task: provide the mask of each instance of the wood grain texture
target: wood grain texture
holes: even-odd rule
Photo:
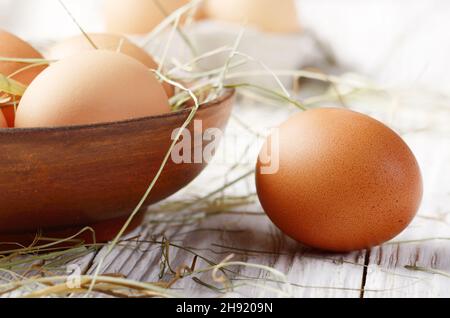
[[[283,284],[280,278],[274,277],[264,270],[248,268],[243,266],[230,267],[235,272],[228,274],[234,285],[250,284],[230,290],[225,296],[232,297],[266,297],[271,296],[314,297],[359,297],[365,253],[359,252],[346,255],[330,255],[313,252],[288,239],[271,224],[264,215],[252,216],[227,215],[213,217],[197,224],[172,226],[149,226],[141,233],[140,240],[160,241],[161,237],[154,234],[163,232],[169,241],[180,246],[187,247],[217,264],[230,255],[234,255],[233,260],[273,267],[286,275],[288,281],[291,285]],[[124,275],[129,278],[142,281],[153,282],[160,280],[161,248],[160,244],[142,243],[137,244],[129,243],[127,247],[120,247],[107,257],[103,272]],[[221,295],[195,282],[192,278],[186,278],[172,287],[182,295],[188,297],[216,297]],[[173,269],[184,265],[192,266],[194,254],[172,247],[169,253]],[[210,272],[193,276],[220,289],[221,285],[214,281]],[[201,268],[209,266],[206,262],[199,260],[196,267]],[[98,254],[90,273],[94,271],[96,262],[103,256],[103,251]],[[275,288],[280,289],[283,294],[271,291]],[[258,289],[251,284],[262,285]],[[163,280],[171,277],[162,277]]]

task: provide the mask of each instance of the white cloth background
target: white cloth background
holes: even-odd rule
[[[297,0],[302,24],[307,28],[315,31],[334,51],[338,60],[345,69],[353,70],[373,77],[386,84],[393,85],[418,85],[447,92],[450,88],[450,76],[448,58],[450,54],[450,41],[447,34],[450,23],[450,1],[444,0],[338,0]],[[6,28],[26,38],[35,39],[59,38],[78,33],[77,29],[56,0],[0,0],[0,27]],[[101,15],[102,0],[65,0],[66,4],[83,27],[90,31],[101,31],[103,27]],[[273,47],[273,54],[277,55],[277,48]]]

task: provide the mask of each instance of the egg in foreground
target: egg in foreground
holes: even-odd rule
[[[133,43],[123,36],[112,34],[92,33],[88,35],[89,39],[95,44],[96,48],[110,51],[119,52],[134,58],[142,63],[150,69],[154,70],[158,69],[158,65],[151,55]],[[49,51],[48,55],[50,60],[58,60],[74,56],[81,52],[96,49],[84,35],[79,35],[67,39],[53,46]],[[174,95],[174,87],[167,83],[163,83],[163,86],[169,98]]]
[[[395,237],[408,226],[416,214],[421,202],[423,189],[420,168],[412,152],[403,140],[393,131],[381,123],[365,115],[342,109],[317,109],[295,115],[279,127],[278,133],[271,136],[262,149],[257,165],[256,176],[257,191],[262,205],[270,219],[288,236],[308,246],[329,251],[344,252],[369,248],[383,243]]]
[[[162,8],[159,8],[155,1],[151,0],[129,0],[125,1],[121,0],[106,0],[105,5],[105,13],[106,29],[110,32],[124,34],[144,34],[151,31],[166,18],[166,15],[170,14],[181,7],[189,3],[189,0],[164,0],[159,2]]]
[[[42,59],[43,57],[40,53],[29,44],[16,36],[10,33],[0,29],[0,57],[19,58]],[[0,61],[0,73],[8,77],[11,76],[11,78],[26,86],[30,84],[38,74],[39,74],[47,67],[43,65],[28,67],[31,64],[12,62]],[[8,124],[8,126],[12,127],[14,123],[15,110],[13,106],[8,107],[3,107],[2,110]],[[20,96],[10,96],[13,101],[19,101]]]
[[[80,53],[75,57],[65,59],[51,65],[34,80],[28,88],[20,102],[16,117],[15,127],[19,128],[42,127],[53,127],[79,125],[112,122],[158,115],[170,112],[170,108],[164,89],[152,72],[147,69],[143,64],[124,54],[101,50]]]
[[[206,15],[210,18],[218,20],[242,24],[249,24],[257,27],[266,32],[287,33],[299,32],[301,30],[294,0],[206,0],[204,10]]]

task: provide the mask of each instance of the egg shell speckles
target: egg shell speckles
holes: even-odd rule
[[[403,140],[393,131],[381,123],[365,115],[342,109],[316,109],[295,115],[281,126],[279,132],[279,171],[273,174],[261,174],[261,168],[266,166],[258,159],[256,179],[258,193],[262,206],[270,218],[285,234],[306,245],[329,251],[344,252],[369,248],[383,243],[395,237],[408,226],[416,214],[421,202],[423,190],[422,179],[419,166],[412,152]],[[272,145],[274,140],[270,140],[263,148],[262,153],[267,153],[268,145]]]
[[[20,103],[16,116],[15,126],[19,128],[68,126],[118,121],[136,118],[159,115],[170,112],[170,108],[164,89],[152,72],[147,69],[143,64],[123,54],[107,51],[98,50],[80,53],[75,57],[65,59],[53,64],[38,76],[27,89]]]

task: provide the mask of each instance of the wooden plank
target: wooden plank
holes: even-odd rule
[[[218,264],[228,256],[234,254],[231,260],[269,266],[285,274],[288,282],[293,286],[271,282],[270,280],[282,281],[280,277],[272,277],[267,271],[241,266],[235,266],[231,269],[236,272],[229,275],[237,286],[245,283],[262,285],[258,287],[250,285],[230,291],[227,296],[265,297],[270,296],[319,297],[359,297],[363,272],[365,252],[343,255],[330,255],[312,252],[281,234],[264,215],[256,216],[225,215],[210,218],[197,224],[172,227],[148,227],[140,239],[151,241],[155,239],[154,235],[161,230],[165,232],[169,240],[175,244],[186,247]],[[106,258],[104,272],[124,275],[131,279],[152,282],[160,281],[161,245],[148,243],[130,244],[127,248],[117,248]],[[217,297],[218,293],[196,283],[189,277],[174,285],[175,290],[188,297]],[[170,250],[171,265],[174,269],[183,265],[191,266],[194,256],[173,246]],[[213,281],[211,271],[202,275],[194,275],[204,282],[220,288],[222,285]],[[210,266],[200,259],[197,263],[197,269]],[[270,290],[264,290],[264,285],[268,289],[278,288],[286,294],[275,293]],[[161,240],[160,236],[155,240]]]

